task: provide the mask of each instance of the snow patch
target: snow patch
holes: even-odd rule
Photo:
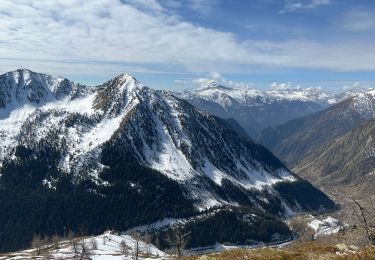
[[[316,232],[315,237],[333,234],[339,232],[339,230],[345,226],[340,220],[334,218],[330,216],[322,220],[314,219],[307,225],[311,228]]]
[[[92,237],[78,238],[78,251],[82,242],[88,248],[90,259],[95,260],[104,260],[108,259],[113,260],[129,260],[134,259],[134,254],[136,247],[136,240],[131,235],[123,234],[119,234],[109,231],[108,231],[101,235]],[[140,259],[146,259],[163,260],[170,259],[169,255],[155,247],[154,245],[146,243],[140,239],[139,243]],[[48,249],[51,258],[47,259],[73,259],[74,255],[74,249],[69,241],[63,241],[59,243],[59,249]],[[43,255],[39,257],[35,255],[36,249],[30,249],[24,251],[6,254],[5,256],[0,256],[0,260],[5,259],[45,259]],[[127,254],[123,254],[121,243],[125,243],[127,250]]]

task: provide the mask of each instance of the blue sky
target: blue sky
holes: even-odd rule
[[[143,83],[155,88],[171,89],[194,88],[198,83],[211,78],[237,86],[246,85],[266,89],[274,82],[291,82],[295,85],[318,86],[331,89],[356,84],[372,86],[375,82],[375,1],[349,0],[92,0],[88,1],[74,0],[50,0],[38,1],[16,0],[2,0],[0,7],[0,74],[21,67],[56,75],[61,75],[82,83],[91,84],[101,83],[118,74],[125,72],[133,75]]]

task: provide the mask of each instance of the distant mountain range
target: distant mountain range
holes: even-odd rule
[[[296,212],[329,209],[334,208],[334,203],[323,193],[295,175],[269,151],[261,145],[254,143],[235,122],[218,118],[200,110],[169,92],[154,90],[143,85],[127,74],[122,74],[99,86],[91,87],[80,85],[66,79],[37,73],[27,70],[18,70],[0,75],[0,210],[7,213],[0,216],[0,250],[5,251],[25,246],[29,243],[33,234],[50,235],[63,233],[66,229],[77,231],[84,229],[89,233],[99,233],[108,229],[125,230],[136,225],[146,224],[163,219],[198,215],[207,210],[233,208],[209,214],[209,223],[215,223],[216,235],[201,243],[230,242],[246,243],[246,239],[272,241],[276,232],[281,240],[291,236],[290,231],[280,219]],[[236,235],[247,234],[246,238],[235,237],[233,231]],[[231,223],[226,223],[225,219],[232,219]],[[235,232],[237,226],[242,232]],[[243,233],[248,228],[250,233]]]
[[[373,136],[372,130],[375,116],[375,90],[358,87],[347,88],[337,93],[330,93],[318,88],[277,88],[267,91],[261,91],[249,88],[229,88],[212,81],[196,90],[179,92],[178,95],[203,110],[223,118],[230,118],[237,121],[240,126],[254,140],[262,144],[269,149],[289,167],[300,176],[332,195],[342,203],[342,194],[350,194],[359,198],[366,198],[371,191],[375,180],[373,173],[375,166],[373,160],[374,150],[372,142]]]
[[[300,176],[332,195],[340,202],[347,203],[349,197],[368,200],[375,183],[375,147],[374,143],[375,111],[375,90],[369,90],[355,94],[332,106],[309,116],[289,121],[281,125],[268,128],[262,131],[262,137],[260,142],[272,151]]]
[[[331,93],[324,91],[320,88],[303,88],[299,87],[291,88],[276,88],[266,91],[261,91],[247,87],[239,88],[232,88],[221,85],[215,81],[211,81],[198,89],[190,91],[187,90],[174,93],[179,97],[184,99],[204,111],[222,118],[234,118],[252,138],[256,139],[260,138],[261,132],[265,128],[279,125],[291,120],[315,113],[330,106],[346,98],[365,91],[360,87],[348,89],[340,93]]]
[[[366,199],[372,194],[375,181],[375,119],[371,119],[343,135],[327,142],[315,151],[311,153],[301,160],[295,168],[298,174],[320,186],[327,190],[351,191],[347,193],[342,193],[342,195],[351,196],[355,198]]]
[[[276,154],[280,158],[290,166],[296,165],[301,160],[308,154],[317,150],[324,144],[333,140],[347,133],[370,119],[375,117],[375,90],[368,90],[368,91],[349,97],[338,103],[328,108],[311,115],[293,120],[287,122],[279,126],[267,128],[262,131],[262,137],[260,142]]]

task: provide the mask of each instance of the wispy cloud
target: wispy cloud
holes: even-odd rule
[[[191,11],[199,16],[204,18],[208,18],[213,12],[213,11],[218,5],[223,0],[164,0],[160,3],[166,8],[172,10],[181,10],[183,9]]]
[[[216,4],[217,4],[218,0],[187,0],[191,3],[188,3],[189,8],[203,16],[207,16],[211,14],[212,11]]]
[[[188,23],[173,15],[165,13],[155,15],[139,9],[146,1],[128,1],[124,3],[117,0],[109,0],[104,2],[100,0],[83,1],[77,0],[51,0],[28,2],[17,0],[3,0],[0,7],[0,21],[1,25],[0,36],[0,56],[4,58],[21,58],[28,59],[38,57],[58,60],[63,59],[78,60],[87,59],[105,61],[116,61],[132,63],[162,63],[177,64],[188,67],[199,67],[206,66],[215,62],[223,63],[228,62],[241,62],[246,54],[246,48],[236,40],[233,34],[220,32]],[[152,9],[161,10],[156,4]]]
[[[355,10],[351,10],[343,14],[341,18],[338,22],[340,28],[346,31],[353,32],[363,32],[374,31],[375,29],[375,23],[374,10],[356,9]]]
[[[199,87],[203,87],[212,82],[216,82],[225,86],[235,88],[251,88],[253,84],[247,84],[241,81],[235,81],[228,79],[224,77],[218,72],[211,72],[204,77],[196,78],[192,79],[192,83],[195,85]]]
[[[187,84],[186,80],[176,79],[175,78],[174,82],[176,85],[180,85],[183,86]]]
[[[330,5],[331,4],[331,0],[308,0],[308,2],[304,1],[292,0],[286,0],[285,6],[284,7],[280,12],[280,13],[293,12],[304,11],[314,9],[320,6],[326,5]]]
[[[52,67],[57,71],[75,71],[76,68],[95,71],[105,68],[112,71],[128,69],[130,73],[135,71],[156,72],[188,72],[203,73],[207,71],[236,72],[247,72],[254,67],[287,68],[304,68],[340,70],[375,70],[375,44],[370,40],[336,41],[326,42],[301,39],[290,39],[286,41],[268,40],[239,40],[234,33],[219,31],[191,23],[168,11],[162,3],[155,0],[92,0],[88,1],[76,0],[46,0],[42,1],[2,0],[0,7],[0,69],[4,70],[17,64],[38,69],[38,66],[48,73]],[[313,1],[315,5],[324,4]],[[66,60],[72,63],[67,65]]]
[[[160,12],[164,10],[162,6],[157,0],[122,0],[126,3],[128,3],[141,9],[150,10]]]

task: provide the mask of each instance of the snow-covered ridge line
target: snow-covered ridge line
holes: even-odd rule
[[[351,104],[353,109],[359,113],[361,117],[366,118],[375,118],[375,89],[369,89],[368,91],[356,94],[353,98],[353,102]]]
[[[224,86],[213,80],[204,84],[196,90],[191,90],[177,91],[176,94],[181,97],[187,99],[198,97],[207,100],[211,100],[216,102],[225,107],[233,103],[228,99],[231,99],[243,105],[252,105],[251,103],[263,102],[268,103],[280,101],[294,101],[311,102],[323,104],[327,104],[327,105],[336,103],[348,97],[352,97],[370,90],[364,88],[356,87],[345,89],[340,92],[331,92],[323,90],[321,87],[302,87],[298,86],[294,87],[293,86],[275,87],[269,90],[264,90],[264,91],[248,87],[230,87]]]
[[[92,91],[91,87],[89,87],[72,82],[65,78],[52,76],[38,73],[28,70],[22,69],[0,75],[0,109],[11,110],[17,107],[27,104],[39,107],[44,105],[47,103],[59,100],[72,99],[83,96]],[[0,112],[4,113],[4,111],[0,111]]]

